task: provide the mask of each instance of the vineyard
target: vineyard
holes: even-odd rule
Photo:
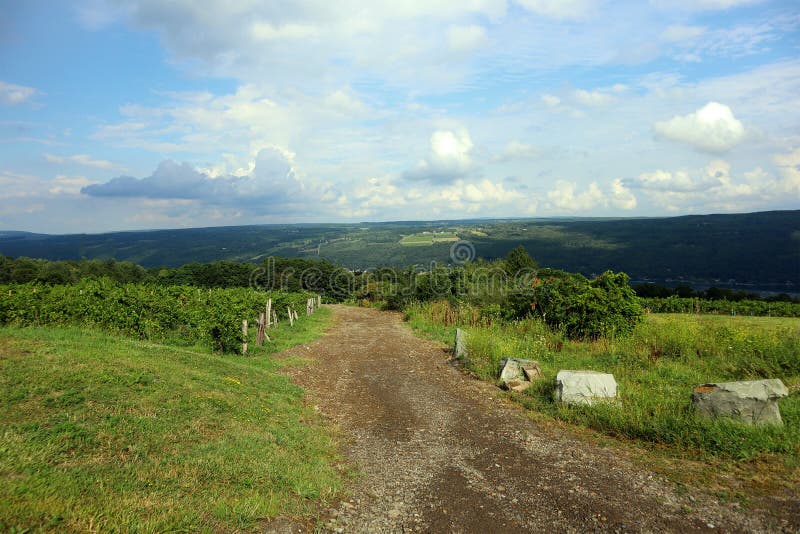
[[[201,344],[221,352],[240,352],[244,340],[241,328],[243,320],[255,322],[268,300],[272,299],[273,309],[283,318],[288,307],[299,310],[313,294],[305,292],[266,292],[247,288],[205,289],[188,286],[163,286],[152,284],[125,284],[103,278],[82,280],[76,284],[48,286],[34,283],[13,285],[0,285],[0,324],[19,326],[74,325],[92,327],[141,339],[181,345]]]
[[[800,304],[793,302],[789,302],[754,300],[743,300],[737,301],[700,299],[696,298],[682,298],[675,296],[664,298],[641,298],[642,306],[654,313],[692,313],[724,315],[766,316],[779,317],[800,317]]]

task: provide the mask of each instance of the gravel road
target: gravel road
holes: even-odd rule
[[[343,431],[345,455],[359,474],[350,496],[335,508],[321,511],[325,531],[337,532],[613,532],[771,531],[759,517],[744,514],[736,507],[682,492],[678,495],[670,483],[629,460],[623,447],[602,447],[586,442],[565,425],[531,420],[522,408],[502,398],[494,386],[472,379],[449,362],[450,355],[440,344],[415,337],[399,314],[354,307],[332,306],[336,324],[320,341],[288,351],[312,360],[312,364],[289,371],[295,381],[308,390],[310,401]],[[276,530],[293,531],[304,528],[276,521]]]

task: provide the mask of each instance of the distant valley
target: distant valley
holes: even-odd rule
[[[458,258],[494,260],[521,243],[541,265],[590,275],[609,269],[627,272],[634,281],[650,281],[672,285],[684,283],[699,287],[711,285],[797,293],[800,289],[800,210],[744,214],[684,216],[669,218],[615,219],[521,219],[327,224],[263,225],[65,235],[46,235],[0,230],[0,253],[14,257],[24,256],[54,260],[71,259],[112,259],[135,262],[146,267],[177,266],[192,262],[227,260],[258,263],[271,256],[319,258],[359,271],[376,267],[452,263],[451,248],[461,245]]]

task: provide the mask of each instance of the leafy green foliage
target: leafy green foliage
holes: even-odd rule
[[[0,323],[21,326],[62,325],[85,325],[142,339],[165,341],[185,345],[200,343],[220,352],[239,352],[243,341],[241,330],[242,320],[247,320],[254,326],[260,312],[264,311],[267,299],[272,298],[274,310],[283,316],[287,306],[301,310],[311,293],[266,292],[243,288],[223,289],[205,289],[188,286],[163,286],[152,284],[122,284],[104,278],[83,280],[73,285],[49,286],[35,283],[0,286]]]
[[[534,259],[530,256],[523,245],[519,245],[510,251],[505,258],[505,268],[508,275],[512,277],[515,277],[522,273],[538,269],[538,265]]]
[[[548,269],[543,269],[533,281],[533,298],[530,307],[533,313],[541,317],[551,328],[564,331],[565,335],[571,339],[583,339],[624,334],[630,331],[642,318],[642,310],[638,298],[628,284],[628,276],[624,273],[616,273],[608,271],[590,281],[581,275]]]
[[[756,316],[800,317],[800,303],[796,302],[760,300],[741,300],[737,301],[717,300],[711,300],[695,298],[681,298],[674,295],[664,298],[641,298],[642,305],[654,313],[695,313]]]

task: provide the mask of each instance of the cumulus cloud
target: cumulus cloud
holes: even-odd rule
[[[671,211],[695,211],[701,209],[715,209],[730,211],[757,208],[770,201],[777,201],[793,190],[796,199],[800,189],[800,180],[792,189],[792,182],[786,175],[781,181],[759,166],[736,177],[731,174],[731,164],[722,160],[713,160],[701,169],[683,169],[674,171],[660,170],[643,173],[631,180],[626,180],[624,184],[633,189],[641,189],[659,208]]]
[[[582,191],[577,183],[562,180],[558,180],[555,185],[546,195],[550,211],[571,213],[592,211],[610,206],[622,210],[634,210],[638,204],[636,197],[622,179],[614,179],[606,191],[596,182],[592,182]]]
[[[663,138],[688,144],[702,151],[716,153],[727,152],[742,141],[745,137],[745,128],[741,121],[737,120],[729,106],[715,102],[710,102],[703,107],[692,113],[682,116],[676,116],[669,120],[655,123],[654,128],[657,135]]]
[[[256,209],[260,206],[301,203],[307,200],[306,189],[297,176],[291,161],[291,155],[275,147],[259,151],[251,173],[243,176],[229,176],[214,178],[186,163],[178,163],[172,160],[163,161],[151,176],[140,178],[125,176],[116,177],[106,183],[89,185],[81,189],[82,193],[95,197],[166,199],[196,200],[208,205],[237,205]]]
[[[12,84],[0,81],[0,104],[11,105],[17,105],[25,103],[29,101],[40,92],[32,87]]]
[[[637,208],[637,199],[630,189],[626,187],[621,179],[616,179],[612,181],[609,199],[613,206],[625,210],[631,210]]]
[[[435,183],[445,183],[452,182],[459,178],[463,178],[469,171],[472,165],[471,154],[473,144],[468,131],[462,128],[455,131],[451,130],[437,130],[430,136],[430,151],[427,157],[419,162],[416,168],[404,174],[405,179],[413,181],[429,181]]]
[[[777,154],[773,156],[773,160],[778,168],[783,179],[781,183],[781,189],[785,192],[791,194],[792,201],[800,201],[800,148],[795,148],[787,153]]]
[[[588,211],[600,207],[607,206],[608,200],[605,195],[596,182],[592,182],[584,192],[578,192],[578,187],[577,183],[558,180],[554,188],[547,193],[547,198],[551,206],[557,210],[571,212]]]

